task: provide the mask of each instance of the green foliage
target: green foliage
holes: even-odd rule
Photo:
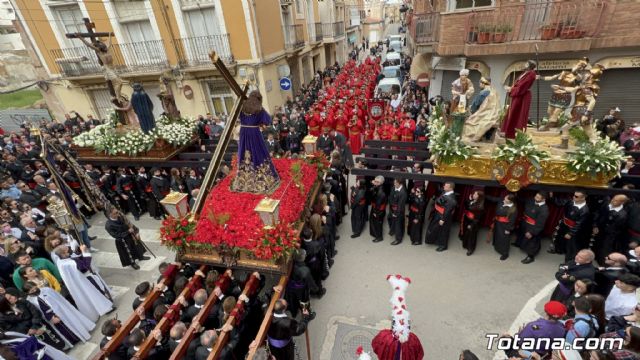
[[[429,131],[431,135],[429,145],[430,152],[435,155],[438,162],[444,164],[448,165],[468,159],[476,153],[475,149],[468,145],[463,143],[460,137],[455,135],[446,125],[442,117],[436,117],[440,114],[442,114],[442,110],[441,106],[437,106],[431,117],[429,124]]]
[[[0,110],[8,109],[13,108],[22,108],[27,107],[33,105],[37,101],[42,99],[42,96],[39,90],[23,90],[11,93],[5,94],[0,94]]]
[[[540,162],[545,159],[549,158],[551,156],[546,151],[540,150],[535,146],[531,137],[518,129],[515,139],[507,139],[505,144],[497,146],[493,154],[495,161],[504,161],[508,163],[512,163],[521,158],[526,158],[534,166],[538,168],[540,167]]]
[[[570,129],[569,130],[569,136],[575,140],[577,145],[580,146],[584,143],[589,141],[589,137],[585,131],[582,127],[574,127]]]

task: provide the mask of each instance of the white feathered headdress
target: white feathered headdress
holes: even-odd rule
[[[393,325],[392,330],[395,336],[402,344],[408,340],[410,332],[410,313],[407,309],[406,302],[406,290],[411,282],[410,278],[397,274],[396,275],[387,275],[387,281],[391,284],[393,291],[390,301],[392,305],[392,311]]]

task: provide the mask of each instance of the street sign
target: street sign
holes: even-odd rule
[[[416,85],[422,88],[427,88],[425,87],[429,86],[429,74],[425,73],[421,73],[417,78],[416,81]]]
[[[280,79],[279,83],[281,90],[287,91],[291,89],[292,84],[290,79],[286,77],[284,77]]]

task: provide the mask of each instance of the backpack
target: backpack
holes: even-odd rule
[[[565,323],[565,329],[570,332],[574,335],[579,338],[591,338],[597,336],[597,329],[594,323],[595,319],[592,315],[589,319],[582,318],[567,320]],[[575,328],[575,324],[579,322],[584,322],[588,324],[589,328],[589,332],[586,334],[580,334]]]

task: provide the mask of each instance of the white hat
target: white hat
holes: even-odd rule
[[[397,274],[395,275],[388,275],[387,280],[390,284],[393,290],[392,296],[390,300],[392,307],[392,316],[393,320],[392,331],[395,337],[402,343],[406,342],[409,338],[410,330],[410,314],[407,308],[406,301],[406,290],[411,282],[410,278]]]
[[[469,70],[467,69],[462,69],[461,71],[460,69],[459,75],[462,76],[468,76],[469,74]]]

